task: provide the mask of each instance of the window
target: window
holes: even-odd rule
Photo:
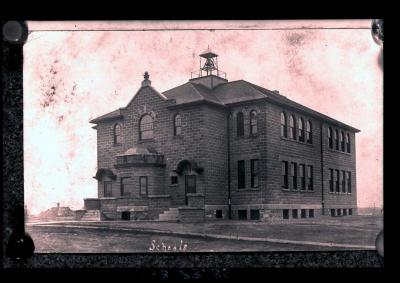
[[[257,114],[255,110],[252,110],[250,113],[250,135],[257,135],[258,130],[257,125]]]
[[[140,176],[139,179],[140,191],[140,195],[147,195],[148,193],[148,180],[147,176]]]
[[[346,193],[346,182],[345,173],[347,172],[343,171],[342,170],[341,175],[342,191],[342,193]]]
[[[287,209],[283,209],[282,213],[283,211],[283,219],[289,219],[289,210]]]
[[[351,179],[351,172],[347,172],[347,192],[350,193],[352,192]]]
[[[286,161],[282,161],[282,187],[287,189],[288,187],[288,162]]]
[[[241,220],[247,220],[247,210],[238,210],[238,219]]]
[[[122,196],[129,195],[130,192],[127,189],[127,182],[129,178],[130,180],[130,177],[121,177],[120,180],[120,195]]]
[[[347,216],[347,210],[345,207],[343,210],[343,216]]]
[[[174,135],[176,136],[181,135],[182,131],[182,125],[181,116],[180,114],[176,114],[174,118]]]
[[[308,167],[307,165],[307,170],[308,186],[308,190],[312,191],[314,190],[313,183],[313,166],[309,165]]]
[[[335,215],[335,211],[337,210],[334,209],[329,210],[331,211],[331,216],[334,217]]]
[[[333,175],[333,191],[337,191],[337,189],[336,189],[338,184],[337,175],[335,171],[335,170],[332,169]]]
[[[251,187],[253,188],[257,188],[259,185],[259,164],[258,159],[252,159],[251,162]]]
[[[314,209],[309,209],[309,218],[314,218]]]
[[[300,186],[301,190],[306,190],[306,177],[305,166],[304,164],[300,164],[299,166],[300,182],[301,182]]]
[[[287,137],[287,118],[285,113],[283,112],[281,112],[281,136],[283,137]]]
[[[140,123],[140,140],[152,139],[153,137],[153,119],[150,115],[146,114],[141,118]]]
[[[311,121],[308,120],[307,122],[306,129],[306,142],[310,144],[312,144],[312,125]]]
[[[304,122],[303,118],[299,118],[298,123],[298,133],[299,141],[305,142],[303,141],[305,141],[305,137]]]
[[[337,209],[337,216],[341,216],[341,209]]]
[[[113,134],[114,140],[114,144],[120,144],[122,143],[121,134],[121,128],[120,123],[119,125],[118,123],[114,125]]]
[[[329,148],[332,149],[333,149],[333,141],[332,132],[332,128],[329,127],[328,130],[328,134]]]
[[[306,209],[301,209],[301,218],[306,218]]]
[[[185,175],[185,181],[186,189],[186,193],[196,193],[196,175]]]
[[[290,138],[295,140],[296,138],[296,133],[295,116],[293,115],[291,115],[289,119],[289,128],[290,126],[289,132]]]
[[[333,193],[334,191],[334,171],[333,169],[329,169],[329,178],[330,192]]]
[[[350,135],[351,134],[347,133],[346,138],[347,152],[350,153]]]
[[[260,212],[257,208],[257,210],[250,210],[250,219],[253,220],[259,220],[260,218]]]
[[[123,211],[121,214],[121,220],[129,220],[131,219],[131,215],[130,211]]]
[[[339,145],[338,134],[338,130],[335,130],[334,133],[335,147],[336,150],[339,150]]]
[[[345,152],[345,135],[343,131],[341,133],[340,139],[341,147],[341,151],[344,152]]]
[[[237,122],[237,136],[244,136],[244,117],[242,112],[238,112],[240,113],[237,113],[237,118],[236,116]]]
[[[292,184],[292,188],[295,190],[297,190],[297,164],[293,162],[291,164],[291,168]]]
[[[238,163],[238,189],[245,188],[245,161],[243,160],[239,160]]]
[[[178,184],[178,176],[171,176],[171,184],[174,185]]]
[[[222,219],[222,210],[216,210],[215,217],[215,218],[220,219]]]
[[[348,210],[348,214],[351,215],[352,215],[352,208],[349,208]]]
[[[112,197],[112,182],[110,181],[104,181],[104,197]]]
[[[292,212],[292,218],[297,219],[298,217],[298,210],[297,209],[293,209]]]
[[[340,181],[340,171],[338,170],[336,170],[336,192],[339,193],[340,191],[340,184],[341,186],[339,179]]]

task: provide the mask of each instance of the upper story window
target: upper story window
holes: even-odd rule
[[[298,133],[299,141],[305,142],[303,141],[305,141],[305,137],[304,122],[303,118],[300,117],[298,121]]]
[[[347,151],[349,154],[351,150],[350,149],[350,135],[351,134],[347,133],[346,138],[346,143]]]
[[[310,144],[312,144],[312,124],[310,120],[308,120],[306,126],[306,142]]]
[[[242,112],[238,112],[240,113],[237,113],[237,118],[236,116],[237,124],[237,136],[244,136],[244,116]]]
[[[281,136],[283,137],[287,137],[287,118],[285,113],[283,112],[281,112]]]
[[[112,197],[112,182],[110,181],[104,181],[104,197]]]
[[[114,144],[120,144],[122,143],[121,132],[121,125],[117,123],[117,124],[114,125],[113,132],[113,140]]]
[[[182,123],[181,116],[180,114],[176,114],[174,118],[174,135],[176,136],[181,135],[182,131]]]
[[[340,143],[341,151],[345,152],[345,135],[343,131],[342,130],[340,137]]]
[[[335,149],[338,150],[339,150],[339,136],[337,128],[334,132],[334,133]]]
[[[289,128],[290,126],[289,133],[289,137],[292,139],[296,139],[296,133],[295,116],[293,115],[291,115],[289,119]]]
[[[329,148],[333,149],[333,136],[332,129],[330,126],[328,129],[328,134]]]
[[[255,110],[252,110],[250,113],[250,135],[256,135],[258,131],[257,124],[257,114]]]
[[[141,118],[140,123],[140,140],[151,139],[153,138],[153,119],[150,115],[146,114]]]

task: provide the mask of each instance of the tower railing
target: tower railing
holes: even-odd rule
[[[196,78],[198,78],[210,75],[215,75],[222,78],[226,79],[226,72],[225,72],[221,70],[214,70],[207,72],[203,70],[200,70],[200,72],[191,72],[191,79]]]

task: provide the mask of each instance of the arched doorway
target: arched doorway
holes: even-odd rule
[[[174,170],[179,176],[183,177],[184,181],[184,187],[185,205],[188,205],[188,199],[187,194],[194,193],[196,193],[197,181],[197,175],[202,173],[203,172],[203,168],[199,167],[195,161],[191,160],[183,160],[178,163],[178,164],[175,170]]]

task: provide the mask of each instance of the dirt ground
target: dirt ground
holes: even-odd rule
[[[324,247],[313,245],[277,243],[205,238],[188,235],[167,235],[170,231],[182,233],[190,233],[262,238],[271,238],[283,240],[374,246],[376,237],[383,228],[383,220],[381,216],[353,216],[349,217],[317,219],[311,221],[301,220],[297,222],[273,224],[255,221],[216,221],[200,223],[182,223],[142,221],[144,222],[123,221],[75,222],[50,224],[54,226],[27,225],[26,229],[35,242],[35,252],[40,253],[58,252],[73,253],[81,253],[100,252],[104,253],[161,252],[208,252],[213,251],[217,252],[232,251],[274,251],[321,250],[344,249],[335,247]],[[75,227],[65,227],[70,224]]]

